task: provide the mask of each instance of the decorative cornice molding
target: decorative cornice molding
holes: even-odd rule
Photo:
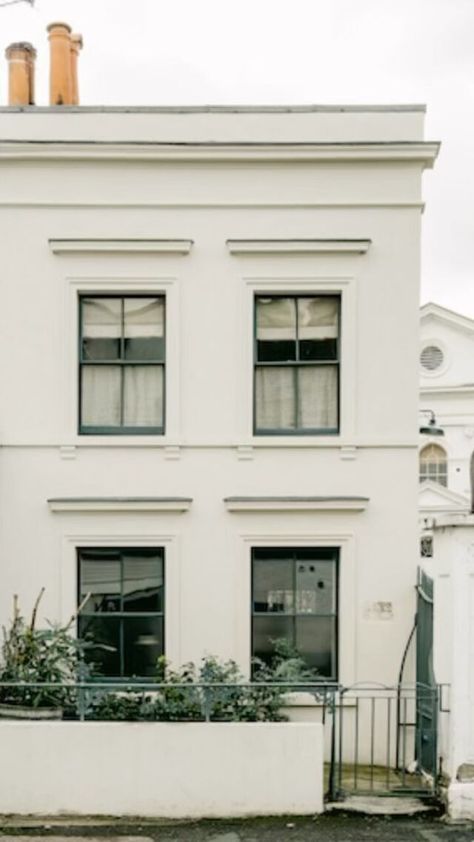
[[[0,144],[0,159],[15,160],[136,160],[247,161],[312,161],[316,162],[333,161],[401,161],[418,162],[426,167],[432,167],[439,151],[440,143],[417,141],[314,143],[296,143],[216,142],[200,143],[192,142],[162,143],[115,141],[67,141],[2,140]]]
[[[146,238],[112,239],[93,238],[89,239],[48,239],[50,249],[54,254],[75,253],[93,254],[98,253],[154,253],[187,255],[190,251],[194,241],[188,239],[156,239]]]
[[[423,323],[433,319],[465,332],[471,335],[474,331],[474,319],[452,310],[444,307],[433,302],[429,302],[420,308],[420,321]]]
[[[226,244],[229,252],[234,255],[257,254],[322,254],[335,253],[362,254],[367,252],[371,243],[371,239],[318,239],[301,237],[303,238],[241,239],[227,239]]]
[[[224,504],[229,512],[260,512],[265,511],[269,512],[322,511],[348,511],[361,512],[367,508],[369,501],[368,497],[346,496],[300,496],[262,497],[233,496],[224,498]]]
[[[51,498],[47,500],[49,508],[52,512],[169,512],[181,513],[188,511],[192,503],[192,498],[180,497],[76,497],[69,498]]]

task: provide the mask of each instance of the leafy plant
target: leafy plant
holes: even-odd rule
[[[35,707],[59,707],[72,704],[72,689],[66,685],[76,682],[78,667],[81,657],[81,644],[69,632],[72,621],[66,626],[49,624],[49,629],[36,629],[36,622],[39,603],[44,592],[43,587],[36,601],[32,612],[31,619],[27,622],[20,612],[18,605],[18,598],[14,596],[14,606],[13,617],[9,629],[3,628],[3,641],[1,649],[0,682],[18,682],[17,686],[0,686],[0,702],[9,704]],[[57,687],[36,687],[27,685],[40,683],[61,685]]]
[[[293,644],[285,638],[270,639],[274,651],[269,665],[256,657],[252,660],[254,681],[270,681],[294,684],[300,682],[315,682],[318,678],[318,669],[308,667],[304,659]]]
[[[162,685],[155,693],[136,693],[125,688],[119,691],[98,691],[91,700],[87,718],[120,721],[166,721],[170,722],[209,721],[249,722],[269,721],[273,722],[284,721],[288,718],[281,712],[289,686],[297,682],[315,681],[315,671],[308,669],[303,659],[284,639],[273,641],[275,655],[270,666],[256,659],[254,683],[249,685],[234,660],[221,661],[213,655],[203,658],[199,666],[190,662],[174,670],[163,656],[158,660],[156,681]]]

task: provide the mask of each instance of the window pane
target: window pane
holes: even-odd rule
[[[84,607],[83,611],[87,613],[94,611],[99,612],[116,612],[121,610],[120,596],[121,592],[121,566],[119,558],[107,558],[89,559],[82,557],[80,563],[80,600],[81,603],[90,592],[91,595]]]
[[[113,360],[120,358],[120,347],[122,312],[122,300],[113,298],[83,298],[81,302],[82,306],[82,351],[83,359],[100,360]]]
[[[289,560],[285,561],[262,561],[254,560],[253,565],[253,612],[292,612],[294,608],[293,579],[293,562]]]
[[[274,641],[280,639],[285,639],[294,645],[293,635],[294,619],[289,617],[275,616],[267,616],[254,616],[253,621],[253,647],[252,652],[253,656],[259,658],[267,663],[271,662],[274,651]]]
[[[292,367],[288,368],[278,366],[274,367],[257,367],[256,372],[256,429],[282,430],[295,428],[295,375]]]
[[[164,360],[164,300],[160,298],[125,298],[124,303],[124,324],[125,346],[125,359],[136,360]]]
[[[317,669],[319,675],[329,678],[336,677],[336,619],[327,617],[296,617],[296,648],[309,666]]]
[[[331,297],[316,297],[312,298],[297,298],[298,319],[299,360],[337,360],[337,352],[339,299]]]
[[[336,590],[335,575],[336,567],[333,562],[328,562],[305,559],[296,562],[296,614],[330,614],[336,612]]]
[[[155,554],[151,556],[147,551],[129,551],[123,550],[123,611],[128,612],[163,612],[163,563],[160,555]]]
[[[163,427],[163,367],[150,365],[146,366],[124,366],[124,388],[123,425],[131,427]]]
[[[147,677],[156,675],[156,660],[164,653],[163,638],[163,619],[158,617],[146,617],[140,618],[131,617],[123,619],[124,648],[124,675]]]
[[[120,426],[121,369],[117,366],[100,365],[102,366],[87,365],[82,367],[81,374],[81,425],[86,426]]]
[[[338,373],[337,366],[325,365],[323,366],[306,366],[297,368],[298,388],[298,426],[302,429],[338,429]]]
[[[296,359],[296,307],[294,298],[256,298],[257,361],[284,361]]]
[[[120,661],[120,619],[104,615],[95,615],[91,616],[80,616],[78,622],[78,636],[87,643],[93,644],[86,649],[85,658],[88,663],[94,663],[94,671],[105,676],[117,677],[121,676]]]

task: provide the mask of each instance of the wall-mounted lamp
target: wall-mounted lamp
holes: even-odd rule
[[[420,426],[419,431],[420,434],[432,436],[444,436],[445,434],[443,429],[437,425],[434,411],[427,409],[421,409],[419,413],[428,414],[430,417],[427,425]]]

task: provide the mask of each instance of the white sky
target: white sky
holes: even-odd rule
[[[64,20],[84,36],[84,49],[80,58],[80,92],[82,105],[133,104],[138,105],[187,104],[427,103],[426,139],[443,141],[441,153],[434,170],[424,173],[424,194],[427,204],[423,222],[422,304],[429,299],[474,317],[474,169],[471,158],[474,146],[474,0],[219,0],[41,0],[36,0],[34,9],[25,3],[0,9],[0,48],[18,40],[31,41],[37,49],[37,104],[47,105],[48,46],[45,25],[55,20]],[[0,102],[7,104],[6,61],[0,74]]]

